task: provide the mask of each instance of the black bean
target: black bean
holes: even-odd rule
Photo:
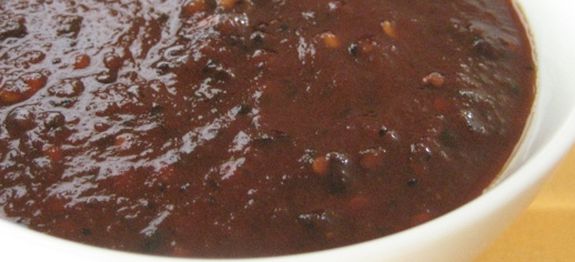
[[[408,180],[407,184],[409,187],[413,187],[417,186],[419,182],[417,178],[412,178]]]
[[[448,130],[444,130],[440,133],[439,138],[439,142],[443,145],[447,146],[448,147],[454,147],[457,145],[456,141],[457,137],[456,136],[452,131]]]
[[[163,61],[159,61],[155,66],[156,69],[158,74],[161,75],[167,74],[171,68],[171,64],[167,62]]]
[[[331,153],[327,155],[328,165],[328,170],[326,175],[327,183],[327,187],[329,192],[335,194],[339,194],[348,192],[352,188],[353,180],[354,180],[353,176],[355,172],[355,168],[354,164],[347,155],[339,153]]]
[[[238,112],[239,115],[246,115],[252,112],[252,110],[253,110],[251,106],[246,104],[242,104],[241,106],[240,104],[240,110]]]
[[[250,39],[254,45],[259,46],[264,43],[265,38],[265,34],[263,32],[259,31],[255,31],[255,32],[251,34]]]
[[[479,38],[474,41],[472,45],[473,49],[477,54],[490,59],[495,59],[497,56],[497,52],[491,43],[486,40],[482,38]]]
[[[164,111],[164,107],[159,105],[157,105],[153,106],[150,110],[150,114],[153,116],[156,116],[161,115]]]
[[[298,223],[306,228],[306,229],[310,230],[323,231],[328,229],[336,224],[338,219],[336,214],[332,211],[326,210],[316,210],[309,212],[300,214],[297,218]]]
[[[289,140],[289,136],[286,132],[279,130],[271,130],[267,132],[263,132],[254,137],[253,141],[254,145],[259,146],[265,146],[275,144],[279,142],[284,142]]]
[[[379,130],[378,133],[379,137],[383,137],[382,138],[386,136],[389,130],[386,126],[382,126]]]
[[[358,44],[356,43],[352,43],[348,48],[348,52],[351,56],[356,57],[358,56],[360,51],[359,48]]]
[[[85,236],[89,236],[92,235],[92,230],[88,228],[82,228],[81,230],[81,234]]]

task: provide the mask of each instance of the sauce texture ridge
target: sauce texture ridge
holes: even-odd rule
[[[0,2],[0,217],[55,236],[114,249],[162,255],[197,257],[253,257],[302,253],[353,244],[398,232],[442,215],[477,197],[502,169],[522,135],[534,98],[534,62],[526,32],[510,0],[407,1],[403,0],[85,0],[22,0]]]

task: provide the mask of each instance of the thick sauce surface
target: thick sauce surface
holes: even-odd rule
[[[0,1],[0,216],[39,231],[80,242],[122,250],[176,256],[215,257],[265,256],[305,252],[352,244],[397,232],[444,214],[479,195],[505,164],[522,132],[534,97],[534,67],[527,35],[508,0],[459,0],[445,1],[367,0],[347,1],[325,0],[203,0],[181,1],[126,0],[48,1]]]

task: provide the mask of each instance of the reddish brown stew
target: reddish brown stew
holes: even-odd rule
[[[0,9],[0,216],[54,236],[115,249],[163,255],[203,257],[245,257],[291,254],[337,247],[381,237],[418,225],[450,211],[477,197],[502,169],[523,132],[534,98],[534,64],[527,34],[509,0],[406,1],[402,0],[219,0],[29,1],[1,1]]]

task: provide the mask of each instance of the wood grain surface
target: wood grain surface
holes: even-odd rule
[[[560,262],[575,261],[575,147],[559,165],[536,199],[515,223],[479,258],[477,262],[524,261]]]

